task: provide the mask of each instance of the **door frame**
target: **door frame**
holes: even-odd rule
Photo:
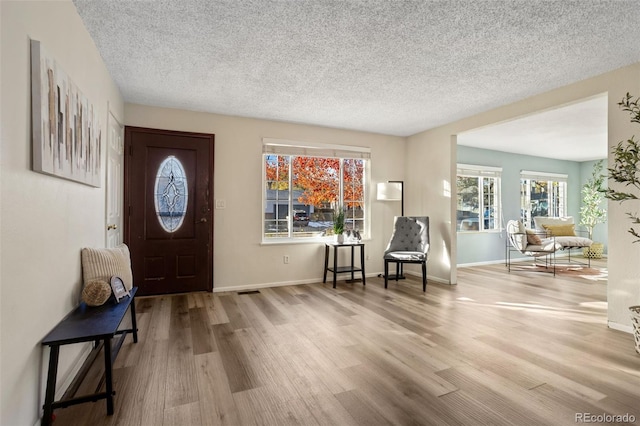
[[[129,245],[131,240],[130,217],[131,211],[130,176],[131,156],[133,152],[133,148],[131,142],[131,132],[138,131],[154,134],[189,136],[208,139],[209,145],[209,173],[208,177],[209,183],[207,189],[208,206],[211,206],[208,218],[210,222],[207,244],[207,291],[213,292],[214,283],[213,281],[214,273],[213,254],[214,220],[213,195],[214,183],[214,161],[215,135],[206,133],[189,132],[170,130],[130,126],[124,125],[124,145],[125,149],[124,162],[124,227],[123,240],[125,244]]]

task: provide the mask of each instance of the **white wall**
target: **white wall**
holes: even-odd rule
[[[424,215],[430,217],[430,250],[428,264],[428,271],[437,281],[448,283],[455,283],[451,276],[451,265],[456,263],[455,257],[456,253],[452,249],[452,243],[456,235],[450,231],[455,226],[455,215],[452,225],[451,220],[451,182],[450,178],[451,170],[456,170],[456,163],[455,142],[450,140],[450,135],[444,140],[438,140],[434,143],[420,135],[415,135],[408,138],[408,147],[406,156],[407,168],[407,181],[405,189],[406,205],[405,211],[407,215]]]
[[[607,295],[608,299],[608,318],[610,327],[631,330],[631,322],[628,307],[640,304],[640,243],[631,244],[633,237],[627,233],[630,223],[626,211],[636,212],[640,211],[640,203],[627,202],[622,204],[616,202],[608,201],[607,209],[608,213],[607,231],[608,235],[608,260],[609,274]],[[620,142],[640,133],[640,125],[631,123],[629,114],[621,111],[617,104],[628,92],[640,97],[640,63],[622,70],[618,74],[607,75],[606,83],[610,84],[608,116],[608,139],[609,151]],[[609,181],[608,185],[614,189],[615,183]],[[608,166],[612,166],[613,162],[609,157]]]
[[[628,114],[621,112],[617,104],[627,92],[640,96],[640,67],[639,63],[486,112],[417,134],[409,138],[407,148],[407,181],[420,183],[421,193],[408,195],[413,209],[421,211],[434,217],[443,231],[442,240],[452,242],[454,246],[449,247],[444,244],[438,250],[438,257],[430,259],[431,267],[435,261],[440,274],[449,274],[451,282],[455,282],[455,267],[449,268],[448,259],[456,253],[455,229],[448,225],[455,216],[455,199],[437,189],[455,181],[455,135],[468,130],[567,104],[608,91],[608,121],[609,125],[608,144],[609,148],[639,132],[639,127],[630,123]],[[631,237],[626,233],[629,223],[624,212],[633,206],[608,202],[609,277],[608,286],[608,316],[610,327],[630,329],[629,306],[640,304],[640,244],[631,244]],[[441,205],[446,202],[450,203],[448,210]],[[640,206],[636,206],[634,211],[639,210]]]
[[[369,257],[366,266],[367,275],[383,271],[382,253],[390,237],[394,215],[400,215],[400,203],[375,201],[376,182],[404,179],[405,138],[304,125],[138,105],[125,104],[125,125],[215,134],[214,198],[226,200],[226,209],[214,209],[214,291],[234,290],[291,283],[318,282],[322,277],[324,245],[319,243],[261,244],[263,210],[262,205],[262,138],[276,138],[318,143],[371,147],[371,183],[368,194],[372,206],[371,219],[371,239],[366,241],[366,253]],[[283,255],[290,255],[290,264],[283,264]]]
[[[0,243],[3,248],[0,265],[1,303],[1,403],[0,425],[33,425],[41,415],[49,349],[42,349],[40,342],[46,333],[78,303],[81,283],[80,251],[83,246],[104,247],[105,219],[104,160],[103,165],[103,188],[96,188],[37,173],[31,171],[30,52],[29,38],[39,40],[96,108],[106,140],[108,102],[117,117],[123,118],[123,101],[71,1],[43,2],[1,1],[1,90],[2,94],[1,137],[1,216]],[[64,382],[85,346],[73,345],[61,350],[59,384]]]

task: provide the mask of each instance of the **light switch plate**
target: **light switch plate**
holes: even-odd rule
[[[226,208],[226,204],[224,199],[216,199],[215,202],[215,208],[218,209],[224,209]]]

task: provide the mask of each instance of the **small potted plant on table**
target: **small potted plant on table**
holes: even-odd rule
[[[336,242],[340,244],[344,243],[344,237],[343,233],[344,231],[345,215],[344,210],[342,206],[338,206],[334,212],[333,230],[336,240]]]

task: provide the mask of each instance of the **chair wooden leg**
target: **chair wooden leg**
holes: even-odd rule
[[[398,281],[400,273],[400,268],[401,262],[396,262],[396,271],[395,278],[396,282]]]
[[[426,292],[427,279],[426,266],[426,262],[423,262],[422,265],[422,269],[423,287],[423,292]]]

